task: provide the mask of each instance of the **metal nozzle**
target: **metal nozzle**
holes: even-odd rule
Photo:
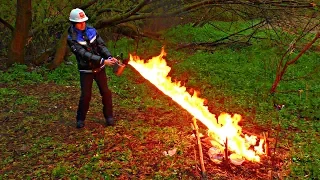
[[[116,74],[114,75],[120,76],[124,70],[124,69],[126,65],[121,63],[122,62],[118,62],[114,64],[113,67],[113,72]]]

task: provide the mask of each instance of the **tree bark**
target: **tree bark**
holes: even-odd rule
[[[24,64],[25,45],[28,37],[28,33],[31,26],[32,18],[32,11],[31,0],[17,0],[16,19],[15,28],[13,34],[13,38],[10,45],[8,55],[9,61],[8,59],[7,65],[11,65],[14,63],[19,63]]]

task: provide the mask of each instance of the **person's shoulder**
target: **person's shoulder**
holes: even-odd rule
[[[96,30],[93,26],[87,25],[87,31],[96,31]]]
[[[69,26],[67,29],[68,33],[71,33],[72,31],[72,26]]]
[[[67,30],[68,34],[68,39],[72,39],[73,34],[75,33],[72,26],[69,26]]]
[[[98,34],[96,29],[95,28],[91,26],[87,26],[86,30],[88,35],[91,36],[89,35],[96,36]]]

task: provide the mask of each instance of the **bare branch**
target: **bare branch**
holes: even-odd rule
[[[3,24],[13,32],[14,31],[14,27],[7,22],[3,19],[0,17],[0,22]]]
[[[102,13],[109,12],[114,12],[123,13],[123,10],[112,8],[107,8],[105,9],[100,10],[97,12],[97,16],[101,15]]]
[[[116,16],[113,18],[107,19],[103,19],[97,22],[96,26],[94,26],[98,29],[102,28],[105,25],[112,24],[123,19],[125,19],[133,15],[143,8],[144,6],[148,4],[150,0],[145,0],[143,1],[134,8],[128,12],[124,14]]]
[[[222,2],[224,4],[228,3],[235,4],[239,4],[238,2],[219,0],[221,1],[213,0],[206,0],[201,2],[193,3],[189,5],[184,6],[184,7],[171,12],[165,14],[161,13],[152,13],[136,14],[143,6],[147,5],[150,0],[146,0],[142,2],[138,5],[138,6],[129,12],[123,15],[116,16],[115,18],[108,19],[104,19],[98,22],[95,27],[98,29],[102,28],[109,24],[118,24],[131,21],[146,19],[157,18],[162,18],[174,16],[184,13],[209,4],[220,6]]]
[[[310,23],[312,18],[310,18],[308,22],[305,26],[302,32],[298,38],[293,41],[290,45],[290,46],[282,56],[282,57],[278,65],[277,70],[278,71],[280,71],[283,66],[284,59],[288,54],[289,52],[295,48],[297,42],[299,41],[309,33],[313,30],[320,25],[320,24],[317,24],[311,28],[307,31],[307,27]]]
[[[252,1],[220,0],[204,0],[200,2],[197,2],[184,5],[182,8],[175,9],[166,13],[141,13],[137,14],[143,7],[148,6],[152,6],[148,9],[154,9],[155,7],[150,5],[155,5],[155,1],[148,0],[144,0],[134,8],[126,13],[108,19],[106,18],[102,19],[96,23],[95,28],[99,29],[103,28],[107,26],[118,24],[131,21],[146,19],[158,18],[175,16],[180,15],[184,13],[196,10],[203,7],[207,7],[207,5],[217,6],[228,5],[237,5],[254,6],[257,8],[261,8],[263,9],[267,7],[280,8],[284,9],[289,8],[313,8],[313,6],[308,2],[284,1],[262,1],[264,2],[256,1]],[[106,9],[98,13],[99,14],[103,13],[112,9]],[[122,11],[125,12],[127,11]]]
[[[313,45],[318,38],[320,38],[320,32],[318,32],[312,41],[306,45],[302,51],[293,59],[287,62],[285,66],[288,66],[295,63],[309,48]]]
[[[93,0],[89,2],[88,3],[81,6],[79,8],[84,10],[88,8],[94,4],[98,2],[98,0]]]
[[[266,1],[262,2],[253,0],[249,2],[247,1],[242,1],[241,3],[246,5],[258,8],[263,8],[266,10],[280,10],[289,8],[298,9],[309,8],[313,8],[313,4],[309,2],[305,1],[304,2],[302,1]],[[260,5],[264,5],[263,7]]]
[[[276,78],[270,90],[271,95],[272,94],[275,93],[277,86],[285,73],[288,67],[296,62],[297,62],[298,59],[315,43],[318,38],[320,38],[320,32],[317,32],[317,33],[313,40],[307,44],[299,54],[293,59],[289,61],[287,61],[282,69],[278,69],[277,71]]]
[[[260,22],[254,25],[239,31],[234,33],[230,35],[217,40],[213,42],[209,42],[193,43],[185,44],[178,47],[177,49],[180,49],[192,46],[201,46],[205,45],[208,46],[208,45],[212,46],[220,44],[221,42],[227,39],[229,39],[234,36],[240,34],[240,33],[250,29],[252,29],[259,26],[263,26],[265,23],[264,19],[263,21]]]

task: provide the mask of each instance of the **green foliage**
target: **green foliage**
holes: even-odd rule
[[[73,55],[71,59],[70,59],[73,64],[71,65],[62,64],[57,68],[53,71],[49,72],[46,77],[48,82],[53,82],[62,85],[70,85],[74,82],[79,80],[79,70],[78,72],[76,61],[74,56]]]
[[[28,54],[34,55],[54,47],[59,39],[59,37],[63,32],[69,25],[68,20],[68,16],[72,8],[71,2],[66,0],[57,1],[47,0],[32,0],[32,27],[35,31],[28,47]]]
[[[60,178],[64,177],[64,175],[69,167],[66,167],[62,165],[58,164],[52,171],[52,174],[53,178]]]
[[[79,78],[79,73],[77,69],[75,59],[71,59],[72,65],[69,65],[63,64],[53,71],[49,72],[44,68],[40,68],[30,69],[25,65],[15,64],[6,71],[0,71],[0,81],[5,83],[12,84],[17,84],[18,81],[20,85],[33,84],[34,84],[42,82],[52,82],[63,85],[70,85],[73,81],[77,81]]]
[[[49,92],[48,97],[49,95],[50,100],[55,101],[60,99],[64,97],[65,96],[67,95],[65,94],[60,92],[58,93]]]
[[[18,91],[14,90],[15,89],[5,88],[1,88],[0,91],[0,96],[4,97],[7,96],[14,96],[18,94]]]
[[[132,54],[134,50],[133,51],[134,44],[134,40],[132,39],[122,38],[117,41],[113,42],[108,40],[106,45],[113,56],[117,57],[121,55],[121,52],[123,55],[123,59],[125,59],[129,58],[129,54],[131,53]]]
[[[25,111],[26,110],[28,111],[37,109],[37,108],[39,104],[39,102],[36,97],[32,96],[26,96],[18,98],[17,98],[15,102],[16,105],[21,106],[22,106],[26,107]]]
[[[26,65],[14,64],[13,66],[9,68],[9,70],[5,72],[1,71],[0,72],[0,81],[5,83],[12,84],[17,84],[18,81],[20,85],[30,84],[33,84],[38,83],[43,81],[43,77],[38,73],[35,71],[28,71],[28,67]]]
[[[3,105],[8,104],[12,104],[12,99],[14,99],[14,97],[17,97],[19,93],[17,90],[9,88],[0,88],[0,104]]]

